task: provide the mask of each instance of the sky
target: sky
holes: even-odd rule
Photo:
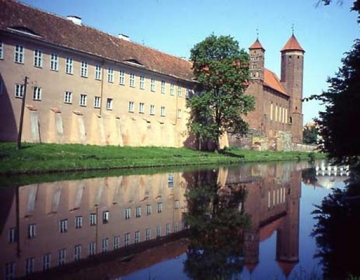
[[[293,31],[300,44],[305,51],[303,97],[319,94],[328,88],[327,78],[335,75],[341,65],[341,60],[347,51],[351,50],[355,39],[359,38],[359,27],[357,23],[357,14],[350,11],[353,0],[343,0],[341,6],[338,0],[333,0],[333,4],[328,6],[318,5],[319,0],[176,0],[24,0],[22,2],[45,11],[62,16],[75,15],[81,17],[83,24],[113,35],[124,34],[129,36],[130,40],[178,57],[189,58],[191,48],[211,34],[220,35],[229,35],[239,42],[241,48],[247,49],[258,37],[265,50],[265,67],[274,72],[280,77],[280,51],[290,37]],[[323,111],[325,107],[315,101],[303,102],[304,124],[318,116],[319,110]]]

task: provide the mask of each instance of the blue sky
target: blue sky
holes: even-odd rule
[[[304,97],[320,93],[327,88],[326,78],[333,76],[340,66],[344,53],[350,50],[355,39],[359,37],[359,30],[356,20],[357,14],[349,11],[353,1],[349,0],[344,0],[342,5],[337,4],[337,0],[330,6],[317,5],[319,0],[208,0],[51,0],[21,0],[35,7],[61,16],[74,15],[81,17],[84,24],[114,35],[125,34],[129,36],[131,40],[176,56],[188,58],[192,47],[212,33],[216,35],[230,35],[238,41],[241,47],[247,49],[256,39],[258,30],[260,42],[266,50],[265,66],[280,76],[280,51],[291,35],[293,24],[296,37],[305,51],[304,82]],[[314,101],[303,103],[304,123],[312,120],[323,107]]]

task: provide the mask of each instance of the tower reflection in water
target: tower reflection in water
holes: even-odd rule
[[[289,275],[299,258],[299,201],[301,192],[301,164],[269,164],[267,165],[253,165],[212,170],[96,178],[72,181],[63,181],[30,185],[3,189],[0,196],[0,246],[1,250],[0,261],[1,277],[8,279],[26,276],[30,278],[45,279],[66,276],[70,279],[97,279],[106,277],[112,279],[124,276],[168,259],[187,253],[189,257],[184,265],[184,270],[188,277],[198,275],[191,261],[199,261],[190,252],[205,252],[202,243],[195,240],[200,236],[193,235],[196,223],[201,226],[200,220],[207,221],[203,230],[210,226],[211,231],[206,236],[220,252],[224,265],[231,260],[234,265],[220,267],[219,271],[228,274],[240,273],[244,266],[251,272],[259,263],[259,244],[277,230],[276,258],[285,275]],[[197,197],[196,190],[205,190],[201,194],[201,198]]]

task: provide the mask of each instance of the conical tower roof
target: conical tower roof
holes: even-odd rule
[[[265,50],[258,39],[258,37],[255,42],[248,48],[251,49],[260,49]]]
[[[281,51],[281,52],[286,51],[300,51],[304,52],[303,48],[301,46],[297,40],[294,34],[292,34],[292,35],[285,45],[284,46]]]
[[[297,262],[287,262],[279,261],[277,262],[285,276],[287,278],[290,274],[294,268],[296,266]]]

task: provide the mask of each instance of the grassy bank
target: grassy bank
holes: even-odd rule
[[[79,171],[126,168],[178,166],[214,164],[226,164],[246,162],[276,161],[289,160],[310,160],[310,155],[316,158],[324,158],[324,154],[299,152],[281,152],[259,151],[252,151],[236,149],[228,149],[220,153],[207,152],[203,152],[182,148],[148,147],[122,147],[110,146],[72,145],[68,144],[64,145],[54,144],[23,144],[21,150],[16,150],[16,143],[0,143],[0,175],[26,174],[59,172],[72,171]]]

